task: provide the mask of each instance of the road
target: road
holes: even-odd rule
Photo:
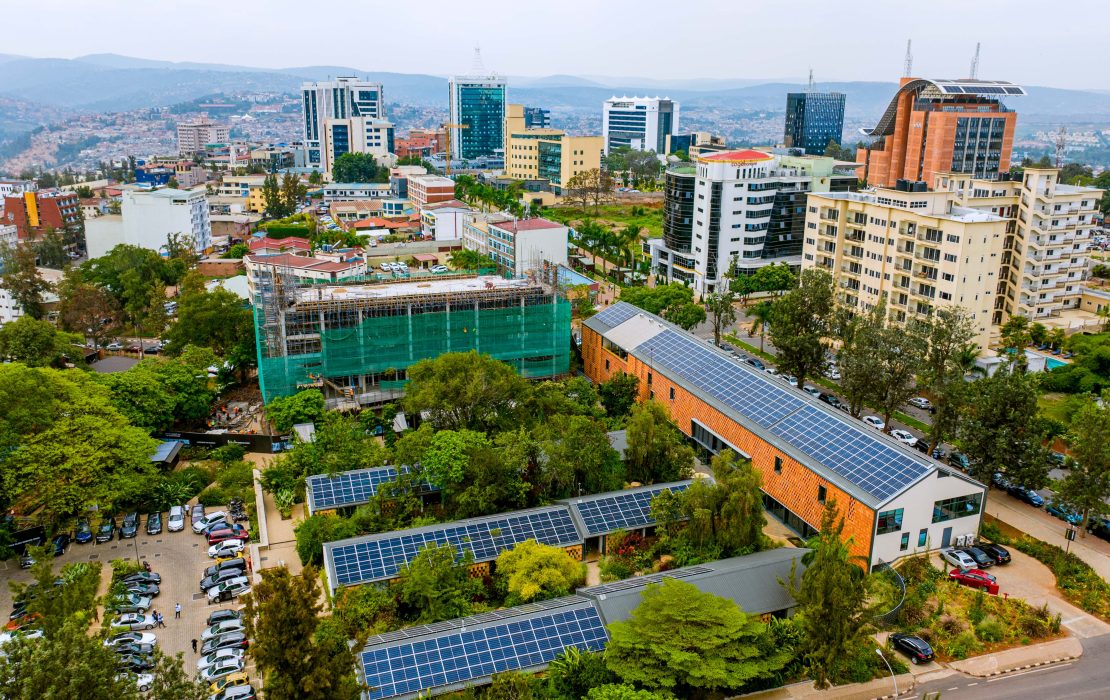
[[[910,694],[901,696],[900,700],[930,700],[934,693],[946,700],[957,698],[964,700],[995,700],[1002,697],[1008,700],[1091,700],[1110,697],[1110,634],[1082,640],[1084,653],[1077,661],[989,678],[976,678],[959,674],[920,685]]]

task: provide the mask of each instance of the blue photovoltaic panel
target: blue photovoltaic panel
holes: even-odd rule
[[[768,375],[716,352],[704,343],[668,328],[634,348],[637,356],[650,366],[658,367],[669,376],[682,379],[725,404],[750,420],[764,427],[769,426],[806,404],[805,400]]]
[[[612,328],[643,312],[643,310],[626,303],[619,303],[608,307],[591,318]]]
[[[650,512],[652,499],[664,490],[677,492],[685,490],[689,484],[680,484],[614,494],[603,498],[570,501],[571,506],[578,511],[586,527],[588,535],[602,535],[624,529],[645,527],[656,523]]]
[[[314,475],[306,478],[306,487],[310,500],[311,510],[317,511],[367,503],[374,497],[379,485],[397,480],[397,469],[393,465],[379,468],[349,471],[337,474],[332,477],[324,475]],[[402,472],[408,473],[409,467],[401,466]]]
[[[881,501],[890,497],[930,470],[929,463],[919,460],[888,444],[869,428],[851,423],[846,419],[823,410],[816,406],[807,405],[771,428],[771,432],[779,436],[825,466]]]
[[[582,542],[566,506],[555,506],[485,519],[446,524],[410,532],[400,531],[372,539],[352,542],[348,544],[336,543],[331,549],[337,585],[353,585],[392,578],[396,576],[401,566],[409,562],[428,544],[455,546],[461,558],[464,551],[471,551],[476,562],[495,560],[500,552],[528,539],[555,546],[566,546]]]
[[[595,606],[589,605],[567,609],[496,625],[464,631],[455,630],[420,641],[404,641],[363,651],[360,656],[366,683],[371,688],[367,696],[373,700],[423,692],[452,684],[464,684],[504,671],[530,668],[549,663],[568,647],[594,651],[603,649],[609,638]]]

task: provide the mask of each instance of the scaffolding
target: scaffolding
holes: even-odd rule
[[[492,275],[470,274],[389,281],[350,280],[346,283],[322,285],[301,281],[276,266],[258,271],[254,312],[261,391],[266,402],[311,387],[321,388],[333,408],[375,405],[399,398],[407,381],[406,368],[419,361],[449,352],[477,351],[509,364],[526,378],[544,378],[568,374],[570,363],[571,304],[547,271],[526,279],[507,279]]]

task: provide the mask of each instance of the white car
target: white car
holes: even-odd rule
[[[243,622],[239,619],[231,619],[222,621],[214,624],[205,629],[202,633],[201,640],[206,641],[211,638],[230,632],[238,631],[242,631],[244,628]]]
[[[242,576],[230,579],[208,589],[206,593],[209,604],[231,599],[250,591],[250,583],[248,577]]]
[[[167,523],[167,529],[171,532],[182,531],[185,526],[185,509],[181,506],[172,506],[169,512]]]
[[[429,271],[434,274],[439,274],[446,273],[450,270],[447,266],[439,264],[430,267]]]
[[[223,659],[208,667],[201,671],[200,675],[203,681],[210,683],[223,677],[243,670],[244,664],[244,660],[241,658],[229,658]]]
[[[838,369],[834,366],[826,370],[826,376],[828,379],[836,381],[841,379],[841,375]]]
[[[765,372],[773,376],[774,376],[778,375],[778,371],[776,368],[772,367],[766,367],[763,372]]]
[[[780,378],[787,382],[790,386],[797,387],[798,383],[797,378],[792,375],[781,375]]]
[[[205,656],[201,657],[197,664],[197,670],[201,671],[216,664],[223,659],[241,659],[244,652],[242,649],[234,648],[227,648],[217,650]]]
[[[156,644],[157,640],[155,635],[151,633],[141,632],[123,632],[108,638],[104,643],[105,646],[114,647],[124,644]]]
[[[192,524],[193,533],[200,534],[209,526],[221,521],[227,521],[228,517],[227,513],[223,511],[214,511],[205,515]]]
[[[821,393],[819,389],[812,385],[807,384],[801,389],[806,393],[812,395],[810,396],[818,397]]]
[[[931,401],[924,397],[916,397],[909,399],[907,403],[923,410],[929,410],[933,407]]]
[[[118,679],[130,678],[134,681],[137,687],[140,692],[147,692],[153,685],[154,678],[153,674],[147,673],[139,673],[137,674],[128,673],[115,676]]]
[[[237,539],[230,539],[213,545],[207,549],[208,558],[218,558],[233,557],[241,553],[245,547],[244,541]]]
[[[883,430],[885,427],[884,421],[878,417],[873,415],[867,415],[862,418],[863,422],[872,427],[879,430]]]
[[[147,630],[152,629],[156,626],[156,622],[152,614],[134,613],[125,613],[118,616],[116,620],[110,624],[113,627],[122,627],[131,630]]]
[[[16,631],[0,633],[0,646],[4,646],[15,638],[32,639],[38,639],[44,636],[43,630],[38,629],[23,631]]]
[[[943,559],[957,568],[962,569],[975,569],[979,567],[977,563],[968,553],[952,548],[942,550],[941,555]]]
[[[898,429],[894,429],[890,433],[891,436],[906,445],[912,447],[916,445],[918,441],[916,437],[907,431]]]

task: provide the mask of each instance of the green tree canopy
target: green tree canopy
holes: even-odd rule
[[[266,407],[266,416],[278,431],[283,433],[291,430],[293,425],[301,423],[313,423],[325,414],[325,402],[323,394],[317,389],[306,389],[288,397],[275,397]]]
[[[599,385],[598,390],[600,401],[607,415],[616,419],[622,419],[629,414],[636,402],[638,395],[638,378],[634,375],[618,371],[607,380]]]
[[[333,162],[332,173],[333,182],[350,183],[366,183],[379,182],[385,179],[373,156],[366,153],[347,152],[341,155]]]
[[[417,414],[427,411],[433,425],[438,429],[466,429],[490,432],[510,427],[517,421],[520,408],[529,394],[530,386],[512,367],[489,356],[471,351],[466,353],[446,353],[435,358],[422,360],[408,368],[409,382],[403,402],[406,411]]]
[[[606,665],[603,653],[598,652],[582,651],[572,646],[567,648],[549,664],[545,674],[548,682],[548,690],[553,700],[578,700],[585,697],[596,688],[614,683],[617,679]]]
[[[455,548],[449,545],[437,546],[429,544],[416,555],[409,563],[402,566],[396,584],[402,601],[419,623],[426,624],[466,616],[472,612],[472,602],[481,590],[481,582],[471,577],[468,569],[473,557],[468,553],[461,561],[456,562],[457,554]]]
[[[628,446],[625,455],[625,460],[628,480],[643,483],[668,482],[686,478],[692,473],[694,453],[683,436],[671,421],[665,408],[656,401],[648,401],[633,408],[627,427]]]
[[[799,386],[803,386],[806,379],[813,376],[822,376],[824,371],[825,355],[829,347],[827,337],[830,333],[834,312],[833,280],[825,270],[807,269],[802,274],[799,287],[792,290],[775,302],[770,328],[771,339],[778,351],[778,363],[780,368],[795,376]]]
[[[226,358],[237,367],[246,366],[255,360],[255,337],[252,313],[248,304],[237,295],[221,286],[216,286],[210,291],[206,290],[203,278],[199,273],[191,272],[184,279],[178,304],[177,318],[164,335],[171,341],[168,350],[172,355],[190,345],[211,348],[218,356]]]
[[[735,304],[737,300],[735,293],[731,291],[708,295],[704,301],[708,310],[714,333],[714,343],[720,345],[721,332],[736,321],[736,311]]]
[[[761,549],[764,542],[762,531],[765,521],[762,508],[761,475],[748,460],[742,459],[731,450],[726,449],[712,458],[711,465],[714,478],[713,482],[698,479],[684,491],[677,494],[688,522],[685,532],[695,546],[703,550],[711,550],[721,558],[750,553]]]
[[[51,285],[39,274],[37,267],[37,254],[33,247],[27,244],[20,244],[13,246],[0,246],[0,288],[7,290],[12,299],[26,315],[34,319],[41,319],[45,312],[43,295],[51,289]]]
[[[749,275],[734,275],[730,283],[730,290],[741,296],[746,296],[753,293],[789,290],[796,286],[798,282],[797,277],[786,263],[778,264],[773,263],[758,268]]]
[[[80,358],[80,350],[73,347],[83,345],[81,336],[59,331],[50,322],[36,319],[29,315],[25,315],[0,327],[0,356],[14,362],[21,362],[30,366],[61,366],[64,362],[63,355]]]
[[[1058,493],[1061,500],[1071,505],[1085,517],[1080,532],[1085,534],[1085,528],[1091,517],[1101,515],[1110,511],[1106,501],[1110,496],[1110,418],[1110,408],[1089,397],[1073,417],[1068,436],[1073,459],[1066,477],[1059,485]]]
[[[611,446],[605,425],[587,416],[573,415],[558,415],[537,426],[535,434],[543,458],[539,466],[539,477],[544,491],[550,498],[567,497],[580,493],[599,493],[619,489],[624,483],[624,469],[620,454]]]
[[[507,601],[511,606],[568,595],[585,583],[585,565],[575,560],[565,549],[539,543],[532,538],[518,544],[514,548],[505,550],[497,558],[496,573],[498,582],[508,594]]]
[[[758,618],[747,615],[731,600],[700,591],[694,584],[666,577],[661,584],[648,586],[642,595],[642,602],[632,613],[630,619],[609,625],[611,639],[604,655],[610,669],[625,681],[648,689],[674,693],[681,697],[704,696],[713,691],[740,690],[749,682],[768,677],[784,667],[789,659],[788,653],[775,649],[767,628]]]
[[[652,313],[658,315],[687,330],[706,320],[706,310],[699,304],[693,302],[693,290],[678,282],[673,282],[666,285],[659,285],[653,288],[643,287],[624,288],[621,292],[620,300],[632,304]]]
[[[59,298],[58,309],[59,324],[64,330],[82,335],[92,340],[97,349],[118,330],[122,315],[122,310],[117,299],[105,289],[84,280],[79,268],[70,268],[61,282],[57,286],[56,292]]]

